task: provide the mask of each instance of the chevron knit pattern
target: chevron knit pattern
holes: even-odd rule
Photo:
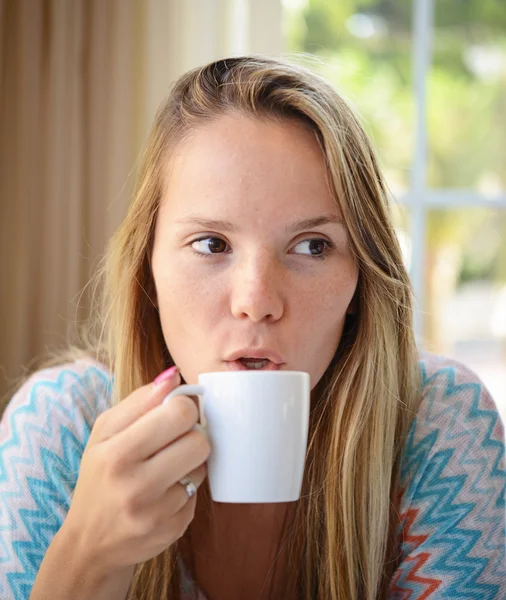
[[[493,401],[476,376],[460,364],[438,357],[425,355],[420,363],[424,388],[423,399],[405,446],[402,465],[401,516],[398,537],[400,561],[390,584],[389,598],[399,600],[451,599],[506,600],[505,495],[504,430]],[[80,461],[96,416],[108,409],[112,381],[107,371],[98,363],[83,361],[39,371],[24,384],[8,405],[0,424],[0,600],[27,600],[46,550],[65,519],[79,472]],[[183,600],[190,597],[192,582],[183,576]],[[200,591],[200,600],[206,599]]]
[[[401,525],[399,532],[401,562],[390,584],[390,598],[406,600],[445,599],[506,600],[505,514],[505,489],[506,483],[504,429],[493,400],[474,374],[460,364],[438,357],[427,355],[421,363],[423,390],[423,400],[410,432],[403,456],[401,500]]]

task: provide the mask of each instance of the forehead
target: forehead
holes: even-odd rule
[[[293,120],[261,120],[240,115],[225,115],[194,131],[167,160],[162,203],[162,211],[177,215],[224,209],[241,214],[257,211],[273,213],[287,210],[305,215],[309,212],[336,212],[337,208],[327,183],[326,170],[323,154],[314,133],[303,123]]]

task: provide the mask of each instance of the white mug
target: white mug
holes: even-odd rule
[[[291,371],[256,371],[251,370],[203,373],[199,375],[198,385],[181,385],[175,389],[164,399],[164,403],[176,395],[199,395],[200,421],[207,431],[211,446],[207,467],[212,499],[217,502],[236,503],[269,503],[295,501],[300,497],[305,464],[308,436],[310,401],[310,378],[308,373]]]

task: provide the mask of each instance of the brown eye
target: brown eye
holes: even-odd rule
[[[309,247],[310,253],[313,255],[318,255],[324,252],[326,247],[324,241],[322,240],[318,240],[314,239],[316,240],[310,240]]]
[[[218,254],[222,253],[226,250],[227,246],[226,242],[219,238],[213,237],[207,237],[195,240],[191,243],[191,246],[198,255],[207,256],[211,254]]]
[[[301,254],[316,257],[314,258],[324,257],[325,253],[333,246],[330,242],[324,239],[314,238],[316,239],[309,239],[298,243],[295,248],[305,245],[305,249],[310,251],[308,252],[301,252]]]

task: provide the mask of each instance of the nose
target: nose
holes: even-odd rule
[[[263,321],[274,322],[280,319],[284,310],[284,303],[281,291],[283,276],[276,264],[274,259],[264,256],[253,256],[238,262],[235,267],[232,276],[230,297],[232,315],[238,319],[248,318],[252,321],[258,323]]]

